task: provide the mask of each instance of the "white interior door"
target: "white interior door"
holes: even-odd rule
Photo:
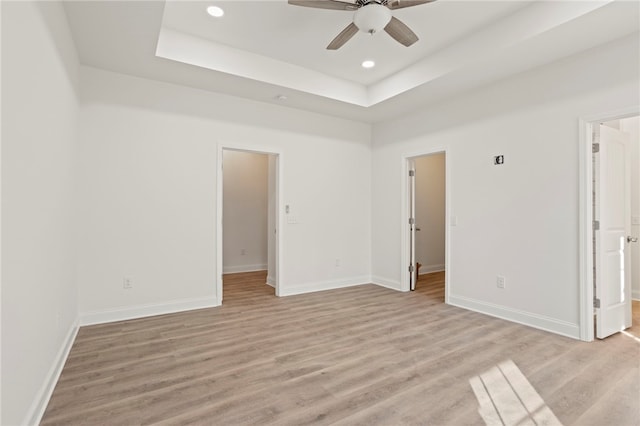
[[[415,162],[412,158],[408,160],[409,178],[408,176],[409,182],[408,186],[409,194],[409,235],[410,257],[409,273],[410,277],[409,281],[411,291],[415,290],[417,278],[416,255],[416,239],[415,206],[416,205],[415,198],[416,196],[415,191],[416,187],[415,182],[416,182],[415,171]]]
[[[595,293],[600,305],[596,310],[596,336],[601,339],[625,329],[631,326],[630,249],[627,238],[630,234],[631,211],[630,194],[631,177],[630,172],[630,140],[627,134],[606,126],[600,125],[599,153],[595,156],[595,180],[596,192],[595,219],[599,221],[599,231],[596,231],[595,256],[596,271],[595,278]]]

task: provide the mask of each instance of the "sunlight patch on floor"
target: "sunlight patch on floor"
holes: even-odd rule
[[[625,331],[621,331],[622,334],[635,340],[640,343],[640,338],[629,332]]]
[[[497,365],[485,372],[470,379],[469,382],[479,402],[479,412],[485,422],[488,426],[499,425],[513,426],[538,425],[561,426],[560,422],[513,361],[509,360]]]

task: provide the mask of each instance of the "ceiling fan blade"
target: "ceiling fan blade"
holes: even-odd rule
[[[288,0],[288,3],[292,5],[307,7],[323,9],[338,10],[349,10],[351,11],[359,9],[359,5],[352,3],[343,1],[335,0]]]
[[[387,5],[388,8],[392,10],[409,7],[415,6],[432,2],[437,0],[391,0]]]
[[[352,22],[341,32],[333,39],[326,49],[329,50],[336,50],[343,46],[346,42],[350,40],[358,31],[357,26]]]
[[[384,29],[390,36],[400,43],[407,47],[412,45],[418,40],[418,36],[406,25],[395,17],[392,17],[391,20]]]

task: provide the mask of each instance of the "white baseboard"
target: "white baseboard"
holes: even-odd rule
[[[434,265],[422,265],[420,269],[420,275],[422,275],[436,272],[440,272],[445,271],[445,264],[436,264]]]
[[[43,383],[27,413],[25,419],[21,424],[28,425],[39,425],[59,378],[74,342],[78,332],[79,326],[77,318],[71,326],[60,348],[57,353],[53,363]]]
[[[366,276],[356,277],[336,280],[310,283],[293,287],[285,288],[280,288],[279,296],[287,296],[322,291],[367,284],[371,282],[370,277]]]
[[[206,308],[215,307],[220,305],[216,297],[179,300],[166,303],[150,304],[98,311],[82,313],[80,316],[80,325],[85,326],[140,318]]]
[[[275,288],[276,282],[275,283],[275,278],[271,276],[267,275],[266,282],[266,284],[270,286]]]
[[[394,290],[398,291],[402,291],[401,284],[399,281],[391,280],[377,276],[373,276],[372,279],[372,283],[376,285]]]
[[[254,264],[252,265],[247,265],[225,266],[223,268],[223,274],[239,273],[248,272],[264,271],[268,269],[268,264]]]
[[[571,323],[540,315],[472,299],[459,296],[449,295],[448,304],[455,306],[510,321],[575,339],[580,340],[580,329],[579,324]]]

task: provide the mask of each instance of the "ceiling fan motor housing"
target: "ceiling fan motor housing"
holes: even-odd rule
[[[376,33],[384,29],[390,21],[392,17],[391,12],[387,7],[373,1],[360,8],[355,12],[353,21],[359,30],[371,34]]]

